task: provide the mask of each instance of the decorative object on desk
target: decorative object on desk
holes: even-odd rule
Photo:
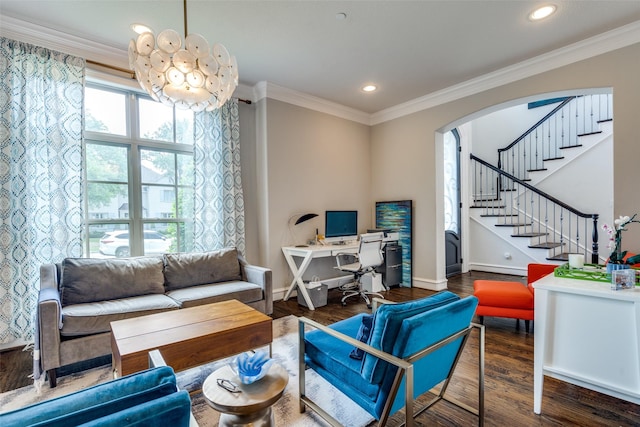
[[[635,288],[636,284],[635,281],[636,271],[632,269],[625,269],[623,270],[615,270],[611,272],[611,290],[617,290],[630,289]]]
[[[585,264],[582,269],[578,269],[570,268],[569,264],[567,263],[555,268],[554,273],[555,277],[584,280],[610,283],[612,279],[611,273],[608,273],[606,266],[594,264]],[[636,285],[640,286],[640,274],[635,274],[635,281]],[[632,267],[631,270],[636,271]]]
[[[243,384],[251,384],[263,378],[267,374],[273,363],[273,359],[269,358],[268,354],[264,351],[259,351],[255,353],[243,353],[236,357],[231,363],[232,370],[237,374]]]
[[[614,221],[614,228],[606,224],[601,225],[603,229],[609,236],[609,242],[608,247],[611,251],[607,264],[607,272],[610,273],[614,270],[621,269],[627,269],[629,266],[640,262],[640,255],[633,256],[626,259],[625,258],[627,251],[622,251],[622,232],[626,230],[626,225],[633,223],[640,223],[640,221],[635,219],[638,214],[634,214],[632,217],[626,216],[621,216]],[[617,266],[624,266],[622,267],[615,267]]]
[[[585,268],[584,267],[584,254],[569,254],[568,257],[569,264],[570,268],[579,269]]]
[[[299,213],[291,216],[288,221],[288,227],[291,240],[290,244],[295,245],[299,244],[295,235],[294,231],[294,227],[306,222],[318,216],[318,214],[313,213],[309,213],[299,214]],[[309,243],[305,237],[304,242]],[[317,234],[317,228],[316,230],[316,236]]]
[[[402,249],[402,282],[399,286],[408,287],[412,287],[412,236],[413,232],[412,223],[412,200],[401,200],[403,201],[376,202],[376,229],[385,229],[392,230],[399,233],[399,238],[398,242]]]

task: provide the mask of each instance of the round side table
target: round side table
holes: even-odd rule
[[[282,395],[288,382],[288,372],[281,366],[274,363],[266,376],[252,384],[242,384],[237,376],[228,365],[216,370],[207,377],[203,384],[202,391],[206,400],[213,408],[221,413],[219,424],[220,427],[242,426],[267,427],[275,426],[273,414],[271,407]],[[217,379],[224,379],[229,380],[236,384],[241,392],[233,393],[223,388],[217,384]]]

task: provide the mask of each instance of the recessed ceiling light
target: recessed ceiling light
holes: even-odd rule
[[[347,14],[343,12],[339,12],[341,13],[337,13],[335,17],[336,17],[337,20],[345,20],[347,18]]]
[[[154,32],[149,27],[143,24],[136,23],[132,23],[134,24],[131,24],[131,29],[138,34],[142,34],[146,32]]]
[[[546,5],[541,7],[540,7],[535,10],[529,14],[529,19],[533,21],[535,21],[543,19],[549,16],[555,12],[556,10],[556,6],[554,5]]]
[[[377,90],[377,86],[372,84],[370,84],[362,87],[362,90],[365,92],[372,92],[376,90]]]

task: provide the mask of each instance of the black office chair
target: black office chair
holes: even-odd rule
[[[356,256],[356,262],[343,265],[342,263],[348,256],[351,260],[355,255],[351,253],[338,253],[336,256],[337,268],[342,271],[348,272],[354,274],[357,287],[356,289],[351,289],[343,291],[342,306],[346,305],[346,300],[353,296],[359,295],[365,300],[367,307],[371,308],[371,303],[370,296],[384,298],[380,293],[365,291],[362,285],[362,276],[369,273],[374,276],[380,273],[375,273],[375,268],[381,265],[384,261],[382,250],[382,240],[380,236],[376,234],[372,236],[362,235],[360,241],[358,252]]]

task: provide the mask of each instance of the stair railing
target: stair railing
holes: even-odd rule
[[[599,263],[598,242],[598,214],[583,213],[550,195],[536,188],[513,175],[471,154],[472,166],[474,208],[482,209],[481,216],[496,217],[496,227],[513,227],[512,236],[532,239],[529,247],[550,250],[554,254],[547,259],[566,261],[568,253],[583,253],[586,259],[595,264]],[[591,248],[588,247],[589,228],[591,236]]]
[[[612,94],[595,94],[589,95],[568,97],[519,137],[504,148],[498,149],[498,168],[507,172],[521,180],[529,180],[528,173],[532,171],[545,170],[544,161],[563,159],[562,150],[580,146],[578,136],[599,133],[598,124],[612,119]]]

